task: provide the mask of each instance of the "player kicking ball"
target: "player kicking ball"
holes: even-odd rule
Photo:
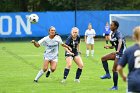
[[[64,74],[63,79],[61,82],[62,83],[64,83],[66,80],[70,70],[72,63],[73,59],[74,61],[78,66],[76,73],[75,80],[73,81],[80,83],[79,77],[80,78],[82,72],[83,64],[82,60],[79,54],[80,49],[79,51],[79,49],[80,45],[79,47],[80,42],[80,38],[78,34],[79,34],[79,29],[77,27],[73,27],[71,31],[71,35],[67,38],[66,43],[66,45],[70,46],[72,49],[72,53],[74,53],[74,55],[69,54],[67,51],[65,52],[66,62],[66,66],[64,70]]]
[[[44,60],[43,67],[38,73],[34,80],[34,82],[38,82],[38,80],[44,73],[45,72],[47,71],[46,76],[47,77],[49,77],[50,73],[55,71],[57,66],[58,58],[58,52],[59,44],[61,44],[66,50],[69,54],[73,55],[74,54],[70,52],[71,48],[65,44],[63,42],[60,36],[58,35],[56,35],[56,31],[55,27],[51,26],[49,30],[49,35],[43,38],[37,42],[34,40],[30,41],[35,45],[33,46],[38,47],[42,46],[46,47],[46,49],[44,53]],[[50,68],[48,68],[48,67],[50,63]]]

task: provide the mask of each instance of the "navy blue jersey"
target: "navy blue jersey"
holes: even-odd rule
[[[109,26],[105,26],[105,30],[104,33],[109,35],[111,31],[110,32],[110,27]]]
[[[78,51],[77,52],[77,47],[80,42],[80,37],[79,36],[75,39],[77,40],[73,40],[71,34],[67,39],[65,44],[71,47],[72,49],[72,53],[76,54]]]
[[[122,43],[121,48],[119,52],[121,54],[123,54],[123,52],[126,48],[125,40],[122,36],[122,35],[119,31],[115,31],[115,32],[111,34],[111,38],[110,42],[112,45],[113,47],[114,45],[116,52],[118,47],[119,41],[119,39],[122,39]]]
[[[137,92],[139,92],[140,93],[140,45],[136,44],[126,50],[124,53],[124,54],[118,63],[120,65],[123,67],[126,66],[127,63],[128,65],[129,72],[128,77],[128,91]]]

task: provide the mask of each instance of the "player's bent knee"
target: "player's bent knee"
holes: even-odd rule
[[[85,66],[82,64],[81,64],[77,67],[81,69]]]
[[[46,72],[47,70],[47,68],[43,68],[43,71]]]
[[[52,68],[51,67],[51,71],[53,72],[57,69]]]
[[[112,69],[112,72],[116,72],[117,70],[116,69]]]
[[[106,59],[107,58],[103,57],[102,56],[101,61],[106,61]]]
[[[83,65],[78,68],[83,69]]]
[[[67,68],[70,69],[71,67],[71,65],[67,65],[66,69]]]

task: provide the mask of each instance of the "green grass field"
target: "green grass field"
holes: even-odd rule
[[[119,76],[119,90],[117,91],[113,91],[107,90],[112,87],[113,84],[112,79],[101,80],[99,77],[105,73],[102,67],[102,65],[100,59],[103,55],[110,52],[115,50],[105,50],[103,47],[105,43],[104,41],[95,41],[95,54],[94,58],[90,57],[86,58],[85,56],[85,52],[86,48],[84,42],[81,42],[81,46],[80,46],[82,54],[81,56],[83,60],[84,64],[83,72],[80,79],[81,82],[79,84],[74,82],[75,75],[77,67],[74,62],[70,71],[69,75],[65,84],[61,84],[60,81],[62,80],[63,76],[63,71],[65,67],[66,61],[65,63],[64,50],[61,46],[59,52],[59,60],[58,64],[57,69],[54,73],[51,74],[49,78],[45,78],[45,73],[39,80],[38,84],[34,83],[33,82],[34,79],[36,75],[41,68],[43,63],[43,57],[44,47],[36,48],[29,42],[12,42],[0,43],[0,93],[125,93],[126,89],[126,82],[125,84]],[[109,65],[110,71],[111,73],[113,62],[114,61],[109,61]],[[133,44],[133,42],[131,41],[127,41],[128,46]]]

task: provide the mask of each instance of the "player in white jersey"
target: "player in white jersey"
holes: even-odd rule
[[[88,28],[85,33],[85,37],[86,47],[87,48],[86,51],[86,55],[88,58],[89,54],[89,49],[91,45],[91,56],[95,55],[94,54],[94,38],[96,34],[95,30],[93,29],[92,28],[92,24],[90,24],[89,23]]]
[[[36,40],[32,40],[32,44],[33,43],[35,47],[39,47],[42,46],[46,47],[46,49],[44,53],[44,60],[43,69],[40,70],[34,80],[34,82],[38,82],[38,80],[43,74],[43,73],[47,71],[46,76],[47,77],[49,77],[50,73],[55,71],[57,66],[58,58],[58,52],[59,44],[61,44],[64,48],[65,46],[66,51],[73,55],[74,54],[70,52],[71,50],[71,48],[65,44],[63,42],[60,36],[58,35],[56,35],[55,27],[51,26],[49,30],[49,35],[43,38],[37,42],[34,41]],[[50,64],[50,68],[48,69],[49,64]]]

